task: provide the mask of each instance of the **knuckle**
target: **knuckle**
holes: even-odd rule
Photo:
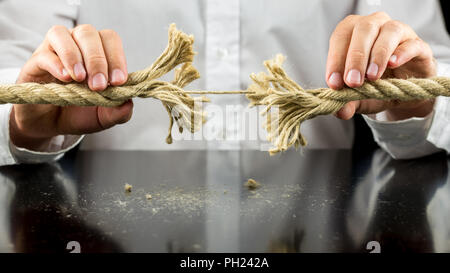
[[[46,51],[45,48],[44,43],[42,44],[32,53],[31,57],[38,56],[36,55],[42,54],[42,52]]]
[[[47,54],[43,52],[41,52],[34,54],[30,59],[30,61],[37,63],[37,64],[42,63],[43,60],[47,59],[46,56]]]
[[[69,62],[75,60],[76,58],[76,57],[73,51],[67,48],[63,48],[59,50],[57,56],[61,59],[69,61]]]
[[[90,24],[81,24],[83,25],[79,25],[74,28],[73,32],[75,35],[79,35],[84,33],[96,31],[96,29]]]
[[[416,38],[413,39],[413,40],[416,45],[425,50],[426,49],[430,48],[429,47],[428,43],[427,43],[418,37]]]
[[[405,40],[405,44],[407,44],[407,47],[410,48],[420,49],[422,52],[425,48],[425,46],[423,42],[418,39],[410,39],[406,41]],[[407,42],[409,43],[406,43]]]
[[[402,34],[403,30],[403,24],[398,21],[394,20],[391,20],[387,22],[382,26],[383,30],[391,32],[399,35]]]
[[[419,44],[423,50],[422,51],[426,53],[430,56],[432,56],[433,55],[432,50],[429,44],[424,41],[419,39]]]
[[[41,55],[41,51],[39,50],[35,50],[37,51],[34,51],[30,57],[30,59],[39,55],[40,53]]]
[[[339,29],[344,27],[350,24],[352,24],[352,22],[356,21],[362,16],[358,15],[356,15],[352,14],[347,16],[337,24],[336,29]]]
[[[118,36],[117,32],[111,29],[104,29],[100,31],[100,33],[102,36],[111,37],[118,37]]]
[[[349,59],[354,62],[358,62],[361,61],[365,59],[366,55],[364,51],[360,49],[350,49],[349,52]]]
[[[386,12],[382,11],[378,11],[373,13],[369,16],[371,16],[379,18],[390,18],[390,17]]]
[[[383,45],[378,45],[375,49],[374,47],[373,53],[374,59],[383,60],[381,59],[386,59],[389,54],[390,50],[387,46]]]
[[[338,41],[345,41],[350,40],[351,36],[351,32],[347,31],[344,30],[340,28],[336,28],[332,34],[329,39],[329,44],[331,44]]]
[[[421,52],[426,59],[432,59],[433,57],[433,52],[429,44],[421,39],[419,38],[415,38],[414,40],[419,52]]]
[[[46,60],[44,59],[48,58],[48,56],[50,52],[48,51],[39,51],[32,55],[32,57],[39,61]]]
[[[87,65],[94,68],[102,68],[107,66],[107,64],[105,56],[98,54],[90,54],[86,59]]]
[[[342,22],[349,22],[357,19],[361,17],[360,15],[351,14],[351,15],[346,16]]]
[[[101,37],[102,37],[102,40],[106,40],[106,42],[110,42],[122,44],[122,42],[121,38],[118,33],[114,30],[110,29],[104,29],[99,32]]]
[[[359,30],[366,32],[372,32],[378,29],[379,27],[377,23],[375,21],[371,20],[361,20],[360,23],[359,21],[355,27]]]
[[[62,32],[67,30],[68,29],[64,26],[60,25],[55,25],[53,26],[48,30],[47,35],[57,35]]]

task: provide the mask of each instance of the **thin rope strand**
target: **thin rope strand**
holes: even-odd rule
[[[182,92],[186,94],[209,94],[213,95],[218,94],[216,95],[225,94],[251,94],[255,93],[247,90],[232,90],[226,91],[216,90],[212,91],[202,90],[183,90],[178,92]]]
[[[275,59],[263,62],[269,72],[250,75],[253,82],[247,90],[182,90],[187,85],[201,76],[192,64],[194,56],[193,46],[194,38],[176,29],[173,23],[169,28],[169,39],[168,46],[152,65],[143,70],[130,73],[127,82],[122,86],[110,86],[101,92],[92,92],[86,84],[71,83],[67,84],[50,83],[46,84],[30,83],[0,85],[0,103],[27,104],[51,104],[59,106],[75,105],[80,106],[99,106],[112,107],[120,105],[132,98],[153,98],[161,101],[169,115],[169,127],[166,142],[172,143],[172,127],[176,122],[181,133],[184,128],[193,133],[201,127],[206,120],[206,115],[196,103],[209,102],[207,97],[191,97],[190,94],[209,95],[245,94],[250,101],[250,106],[264,105],[265,109],[260,113],[267,116],[265,127],[268,132],[268,139],[275,147],[268,152],[273,154],[286,150],[292,146],[296,147],[305,146],[307,143],[300,129],[302,122],[320,115],[327,115],[337,112],[347,102],[372,98],[380,100],[399,100],[404,101],[434,99],[438,96],[450,96],[450,78],[440,77],[425,79],[383,79],[372,82],[366,82],[359,88],[345,88],[338,91],[327,88],[322,88],[305,90],[288,76],[282,67],[285,56],[277,55]],[[158,78],[175,69],[175,76],[172,82],[163,81]],[[275,107],[279,111],[272,111]]]

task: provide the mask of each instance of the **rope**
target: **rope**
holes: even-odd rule
[[[206,120],[205,115],[198,106],[194,107],[195,102],[208,102],[206,97],[191,97],[181,89],[201,76],[191,64],[194,56],[193,46],[194,38],[176,29],[175,23],[169,26],[169,39],[167,48],[151,66],[143,70],[130,73],[127,82],[122,86],[110,86],[101,92],[92,92],[86,84],[72,83],[66,84],[50,83],[46,84],[34,83],[27,83],[0,85],[0,104],[8,103],[19,104],[51,104],[59,106],[75,105],[80,106],[104,106],[109,107],[118,106],[130,99],[135,97],[144,98],[152,98],[160,100],[168,113],[170,121],[169,130],[166,142],[170,144],[172,140],[171,132],[175,120],[179,127],[180,132],[185,128],[193,132],[199,129]],[[175,70],[175,78],[171,83],[157,79],[174,69],[177,65],[183,65]]]
[[[327,88],[305,90],[288,76],[282,67],[285,57],[278,54],[275,59],[263,62],[269,73],[252,74],[251,78],[255,82],[249,86],[247,96],[250,101],[250,106],[261,105],[266,106],[262,113],[267,116],[266,129],[268,133],[268,140],[272,142],[274,146],[268,153],[273,154],[286,150],[292,146],[296,148],[307,145],[306,140],[299,130],[302,122],[320,115],[327,115],[339,111],[346,103],[351,101],[368,99],[409,101],[418,100],[432,99],[438,96],[450,96],[450,78],[440,77],[425,79],[410,78],[405,80],[401,79],[382,79],[371,82],[366,82],[359,88],[344,88],[338,91]],[[279,110],[272,113],[274,106]]]
[[[51,104],[61,106],[75,105],[80,106],[102,106],[111,107],[120,105],[133,97],[159,99],[169,114],[169,127],[166,142],[172,143],[171,131],[175,120],[181,133],[184,127],[194,133],[207,120],[199,102],[209,102],[207,97],[192,97],[188,94],[246,94],[251,106],[260,105],[266,106],[262,113],[267,116],[266,128],[268,132],[268,138],[275,146],[269,152],[274,154],[292,147],[306,146],[306,140],[301,133],[300,128],[302,122],[320,115],[335,113],[350,101],[367,99],[392,100],[400,100],[404,101],[434,98],[438,96],[450,96],[450,78],[438,77],[427,79],[387,79],[364,83],[360,88],[345,88],[338,91],[327,88],[304,90],[287,75],[281,65],[285,58],[278,54],[274,60],[268,60],[264,64],[269,72],[250,75],[253,82],[247,90],[215,91],[196,90],[188,91],[182,90],[186,85],[200,77],[199,72],[191,65],[194,55],[193,46],[194,38],[176,29],[175,23],[169,26],[169,39],[168,46],[158,59],[149,67],[129,74],[127,82],[121,86],[110,86],[102,92],[92,92],[86,84],[72,83],[67,84],[51,83],[46,84],[30,83],[0,85],[0,104],[8,103],[19,104]],[[179,66],[175,71],[175,78],[171,83],[157,79]],[[271,112],[274,107],[279,110]]]

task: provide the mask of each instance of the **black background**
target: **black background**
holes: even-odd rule
[[[440,0],[441,5],[443,14],[444,15],[447,31],[448,32],[450,33],[450,2],[447,0]]]

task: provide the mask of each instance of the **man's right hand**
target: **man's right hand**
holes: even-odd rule
[[[127,72],[126,61],[121,40],[117,33],[111,30],[105,30],[97,31],[92,25],[80,25],[71,30],[63,26],[54,26],[48,32],[44,40],[24,66],[21,71],[16,83],[34,82],[45,83],[61,81],[66,83],[74,81],[79,82],[86,82],[93,92],[101,92],[109,85],[123,85],[127,80]],[[84,107],[72,106],[62,107],[51,105],[13,105],[10,118],[10,136],[12,143],[19,147],[35,150],[45,149],[53,136],[69,134],[78,135],[95,132],[107,129],[117,124],[125,123],[130,119],[132,114],[133,104],[131,100],[118,107]]]

